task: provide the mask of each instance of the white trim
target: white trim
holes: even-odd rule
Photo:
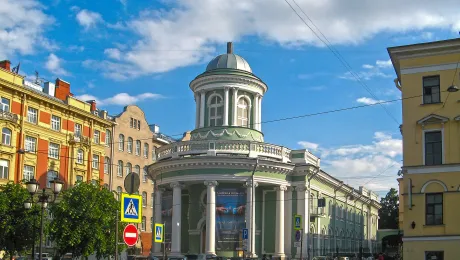
[[[405,170],[405,174],[422,174],[439,173],[456,172],[460,172],[460,167],[459,163],[454,165],[447,165],[427,166],[419,166],[407,168]]]
[[[440,128],[442,129],[432,129],[422,130],[422,143],[423,161],[423,165],[425,165],[425,133],[430,132],[435,132],[439,131],[441,132],[442,140],[442,164],[446,163],[445,162],[445,147],[444,132],[444,128]]]
[[[421,191],[421,193],[424,193],[428,185],[432,183],[436,183],[440,184],[443,188],[446,193],[448,190],[447,186],[441,181],[437,180],[431,180],[427,182],[422,186]]]
[[[456,240],[460,240],[460,236],[435,236],[437,237],[431,236],[433,237],[428,236],[424,236],[422,237],[403,237],[402,240],[403,242],[407,242],[424,241],[447,241]]]
[[[421,73],[430,72],[436,72],[446,70],[455,70],[457,67],[457,63],[451,63],[447,64],[433,65],[417,67],[413,67],[401,69],[401,75],[405,75]]]
[[[440,120],[442,122],[431,122],[427,124],[439,123],[443,124],[444,123],[450,120],[449,119],[449,118],[441,116],[435,114],[431,114],[417,121],[417,124],[425,125],[426,124],[425,122],[433,118]]]
[[[223,175],[215,174],[199,174],[201,175],[180,176],[165,178],[164,177],[162,181],[158,182],[158,185],[163,185],[176,182],[184,182],[203,181],[211,179],[217,181],[222,181],[241,182],[242,186],[246,182],[248,177],[246,176]],[[291,184],[287,181],[279,179],[275,179],[267,177],[263,177],[255,176],[254,179],[256,182],[276,185],[280,185],[291,186]]]

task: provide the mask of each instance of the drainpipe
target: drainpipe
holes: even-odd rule
[[[115,143],[114,139],[115,135],[115,128],[116,122],[113,122],[112,127],[111,135],[110,154],[110,158],[109,177],[109,190],[112,190],[113,182],[113,176],[114,158],[114,149]]]
[[[20,133],[19,138],[18,151],[20,150],[24,150],[23,146],[24,132],[24,115],[25,111],[26,95],[27,94],[23,93],[21,98],[21,102],[20,121],[21,119],[20,126]],[[21,177],[21,172],[23,171],[24,163],[24,153],[22,152],[16,152],[17,156],[19,156],[17,166],[18,167],[17,172],[17,179],[16,179],[18,183],[22,180]]]

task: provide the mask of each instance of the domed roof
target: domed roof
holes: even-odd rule
[[[228,43],[227,44],[227,53],[218,56],[212,60],[211,61],[207,66],[206,71],[210,71],[216,69],[234,69],[246,71],[250,73],[252,73],[252,71],[247,61],[239,55],[233,54],[232,43],[230,42]]]

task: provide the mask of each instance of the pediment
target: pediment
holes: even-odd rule
[[[434,114],[431,114],[417,121],[417,123],[422,125],[433,124],[437,124],[441,123],[441,124],[446,122],[449,121],[449,118],[442,116]]]

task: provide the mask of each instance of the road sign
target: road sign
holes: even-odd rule
[[[158,243],[162,243],[164,240],[164,224],[159,224],[155,223],[155,235],[154,242]]]
[[[294,247],[299,248],[301,247],[301,242],[294,242]]]
[[[122,192],[121,197],[121,222],[136,223],[141,223],[142,221],[142,196],[138,195],[130,195]]]
[[[243,239],[246,240],[248,239],[248,230],[249,229],[245,228],[243,230]]]
[[[132,224],[128,224],[125,228],[123,234],[123,238],[125,243],[129,246],[133,246],[137,243],[138,237],[138,231],[136,227]]]
[[[297,242],[301,241],[302,237],[301,235],[301,231],[299,230],[297,230],[295,236]]]
[[[125,178],[124,183],[124,187],[126,191],[130,194],[134,194],[134,193],[138,192],[138,191],[140,184],[140,179],[138,174],[134,172],[130,172]]]
[[[294,230],[301,230],[302,228],[302,216],[300,215],[294,215]]]

